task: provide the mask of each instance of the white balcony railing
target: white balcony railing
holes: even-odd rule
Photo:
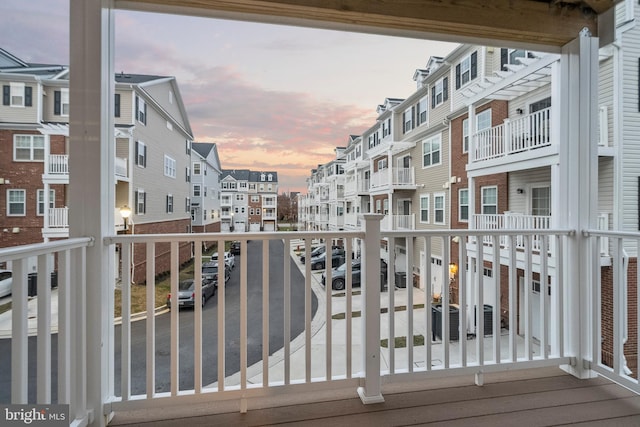
[[[48,209],[48,228],[69,228],[68,213],[68,207],[64,207],[60,208],[52,208]]]
[[[415,171],[413,167],[407,168],[397,168],[393,167],[391,171],[391,177],[389,174],[389,169],[384,169],[377,172],[373,173],[370,179],[370,188],[388,187],[390,186],[394,187],[413,186],[415,185]]]
[[[415,214],[410,214],[408,215],[385,215],[381,223],[381,228],[384,230],[415,230]]]
[[[125,158],[116,157],[115,160],[115,175],[119,177],[122,177],[127,178],[128,176],[128,160],[129,159]]]
[[[551,145],[551,120],[550,115],[551,109],[547,108],[518,118],[510,118],[500,125],[479,131],[472,136],[471,158],[472,162],[487,160]]]
[[[50,154],[48,162],[48,173],[51,175],[69,175],[69,168],[68,155],[64,154],[65,155],[55,154]]]
[[[527,215],[516,213],[506,213],[504,214],[478,214],[472,215],[472,224],[474,229],[481,230],[524,230],[528,231],[541,230],[549,230],[551,222],[551,216],[545,216]],[[532,244],[534,250],[540,250],[541,241],[539,235],[533,235]],[[523,248],[525,244],[525,239],[521,236],[515,239],[516,248]],[[501,247],[508,247],[509,240],[503,237],[500,241]],[[491,245],[493,241],[491,237],[486,236],[483,243],[487,245]]]
[[[380,231],[378,215],[364,215],[364,230],[331,232],[225,233],[108,236],[94,250],[92,238],[70,239],[29,246],[0,249],[0,264],[7,263],[13,274],[11,353],[0,356],[11,377],[10,402],[26,405],[32,392],[41,404],[51,403],[52,379],[57,379],[57,402],[70,404],[71,422],[83,426],[96,410],[86,406],[87,385],[101,382],[105,391],[104,409],[111,413],[133,409],[151,410],[162,405],[193,405],[207,401],[237,400],[241,408],[250,399],[268,395],[284,405],[293,393],[313,399],[319,391],[357,389],[365,403],[382,397],[381,384],[423,381],[457,375],[474,375],[480,383],[483,373],[575,364],[575,360],[589,360],[592,370],[640,393],[638,376],[630,374],[625,360],[634,357],[635,346],[629,346],[625,354],[625,335],[604,333],[612,328],[628,332],[628,341],[638,343],[638,332],[630,320],[638,317],[634,282],[627,287],[628,252],[640,248],[640,234],[590,231],[578,235],[583,239],[585,280],[552,272],[547,265],[566,266],[575,234],[568,230],[500,230]],[[220,252],[230,240],[241,240],[241,254],[236,259],[235,279],[240,291],[226,295],[225,286],[217,288],[215,321],[204,320],[211,312],[196,304],[192,312],[161,312],[133,325],[131,260],[149,260],[142,272],[146,283],[143,296],[153,306],[156,292],[154,256],[165,256],[155,246],[165,247],[170,260],[171,293],[177,295],[181,247],[193,248],[195,281],[200,284],[203,241],[217,241]],[[532,287],[507,286],[509,295],[495,297],[484,274],[459,274],[450,279],[448,269],[432,270],[432,264],[421,265],[422,256],[411,257],[415,241],[430,255],[431,248],[455,241],[525,237],[529,239],[538,234],[561,249],[535,271],[541,282],[550,284],[552,292],[536,293]],[[319,285],[309,263],[298,265],[303,273],[302,284],[291,271],[297,258],[292,252],[301,247],[308,258],[317,239],[323,239],[329,250],[333,241],[342,241],[349,259],[360,241],[366,277],[363,292],[354,292],[348,263],[345,289],[334,294],[330,288]],[[388,287],[380,287],[380,242],[382,238],[406,248],[403,271],[424,271],[425,277],[442,276],[441,306],[448,307],[456,290],[458,307],[471,307],[467,310],[440,310],[429,305],[434,285],[427,279],[423,288],[396,288],[397,251],[388,250]],[[116,248],[123,267],[119,302],[116,307],[113,291],[107,292],[101,313],[87,310],[105,290],[87,282],[86,270],[115,271],[115,265],[105,266],[95,252],[112,251],[102,258],[115,260]],[[457,260],[467,260],[471,265],[501,262],[511,278],[532,278],[531,255],[523,266],[512,258],[504,262],[478,251],[475,259],[467,259],[465,245],[458,245]],[[37,258],[38,271],[57,270],[57,315],[52,309],[51,277],[46,273],[37,279],[37,308],[28,310],[29,259]],[[389,320],[389,328],[381,328],[382,319],[390,315],[384,308],[401,304],[409,309],[395,314],[403,319],[401,329]],[[599,239],[611,240],[613,266],[602,267]],[[248,260],[262,260],[263,277],[252,283]],[[272,331],[281,327],[283,337],[277,355],[272,353]],[[270,304],[269,291],[281,288],[285,304]],[[285,255],[275,255],[282,267],[271,261],[273,242],[283,246]],[[261,311],[261,326],[247,324],[249,312]],[[257,361],[248,357],[251,346],[261,346],[262,352]],[[587,346],[570,344],[575,335],[588,338]],[[28,343],[31,332],[37,336],[37,356],[29,357],[36,348]],[[422,341],[406,340],[403,348],[396,348],[400,338],[422,336]],[[202,351],[212,340],[218,357]],[[231,321],[239,326],[233,336],[226,336]],[[440,253],[443,266],[451,262],[448,251]],[[114,322],[114,307],[121,308],[122,318]],[[283,273],[271,283],[269,269]],[[315,298],[322,301],[322,309],[313,312]],[[473,311],[474,306],[485,307],[484,315]],[[199,302],[202,290],[198,285],[194,291]],[[255,298],[255,290],[260,289],[265,298]],[[328,284],[332,281],[332,270],[326,270]],[[52,345],[52,335],[57,333],[57,345]],[[89,360],[89,354],[98,354],[102,357]],[[142,366],[133,355],[142,355]],[[258,256],[248,257],[250,248]],[[189,329],[182,323],[192,319]],[[102,333],[98,340],[89,334]],[[486,302],[494,304],[487,313]]]

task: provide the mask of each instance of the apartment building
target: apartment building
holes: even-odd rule
[[[68,138],[69,100],[69,68],[63,65],[29,64],[0,48],[0,78],[3,88],[3,103],[0,107],[0,140],[2,180],[5,191],[0,191],[0,204],[3,208],[2,247],[41,242],[69,236],[68,185],[73,176],[68,166],[68,154],[71,149]],[[114,214],[115,232],[140,234],[178,232],[182,233],[191,231],[189,200],[190,158],[192,134],[175,78],[171,77],[119,73],[115,75],[115,94],[113,107],[115,143],[113,172],[116,180]],[[147,262],[142,249],[134,252],[133,281],[143,281]],[[169,256],[157,255],[156,272],[169,270]],[[181,263],[191,258],[190,250],[187,244],[180,252]],[[158,254],[169,253],[159,248]]]
[[[190,175],[191,187],[191,196],[189,202],[191,213],[192,232],[197,233],[221,232],[220,187],[220,178],[222,171],[216,144],[194,142],[192,146]]]
[[[221,230],[226,232],[230,231],[241,232],[273,231],[277,230],[277,205],[278,183],[277,172],[273,171],[258,172],[245,169],[236,169],[232,170],[224,169],[221,175],[220,207],[221,211]]]

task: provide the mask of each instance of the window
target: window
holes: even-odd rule
[[[190,169],[191,168],[187,167],[185,169],[185,180],[186,182],[190,182],[191,180],[191,174]]]
[[[378,198],[375,202],[375,213],[381,213],[381,200],[379,199]]]
[[[403,116],[403,121],[404,125],[403,129],[404,133],[406,133],[413,129],[413,108],[409,108],[404,111]]]
[[[45,141],[43,135],[14,135],[14,161],[44,161],[44,149]]]
[[[135,193],[135,213],[138,214],[142,214],[146,213],[146,194],[144,190],[142,189],[137,189]]]
[[[273,181],[273,176],[272,174],[268,174],[268,181]]]
[[[26,212],[26,190],[21,190],[15,189],[13,190],[7,190],[7,216],[25,216]]]
[[[64,89],[54,91],[54,115],[69,116],[69,90],[66,88],[62,88]]]
[[[444,213],[445,198],[444,194],[438,194],[434,196],[434,223],[439,224],[445,224],[445,211]]]
[[[147,121],[147,106],[144,100],[138,96],[136,96],[135,107],[136,120],[141,123],[145,125],[146,125]]]
[[[191,154],[191,146],[192,144],[190,140],[185,140],[185,150],[187,155]]]
[[[531,187],[531,214],[535,216],[550,216],[551,212],[550,201],[550,186],[541,186],[537,187]]]
[[[251,196],[251,202],[256,203],[260,201],[260,200],[259,196],[255,195]]]
[[[201,186],[197,184],[193,185],[193,196],[196,197],[200,197],[201,195]]]
[[[238,183],[239,185],[239,189],[242,190],[246,191],[247,187],[247,182],[245,181],[243,181]]]
[[[176,160],[166,155],[164,157],[164,175],[173,178],[177,177],[176,176]]]
[[[27,86],[23,83],[14,82],[7,85],[3,85],[3,105],[7,106],[18,107],[28,107],[32,106],[32,87]]]
[[[491,127],[491,109],[487,109],[477,114],[475,118],[476,128],[476,132],[482,131]],[[462,124],[463,142],[463,154],[469,151],[469,119],[464,119]]]
[[[477,51],[471,54],[463,59],[456,67],[456,89],[458,89],[477,77]]]
[[[135,153],[136,165],[137,165],[141,167],[146,167],[147,148],[145,144],[141,141],[137,141],[136,144]]]
[[[521,49],[512,49],[502,48],[500,54],[501,52],[501,70],[506,70],[506,64],[521,64],[520,58],[529,57],[533,56],[528,52]]]
[[[440,164],[441,160],[441,135],[439,134],[434,136],[423,141],[423,168],[435,165]]]
[[[497,187],[482,187],[481,191],[482,203],[482,214],[490,215],[491,214],[497,214]]]
[[[244,201],[244,194],[236,194],[236,201]]]
[[[252,215],[254,215],[254,208],[250,208],[249,210],[249,214]]]
[[[120,111],[121,109],[121,95],[117,93],[114,96],[114,116],[116,117],[120,117],[121,113]]]
[[[423,97],[416,105],[416,121],[418,126],[427,122],[427,97]]]
[[[444,77],[436,82],[432,89],[432,109],[444,102],[448,99],[448,78]]]
[[[459,207],[458,211],[459,217],[459,221],[463,222],[467,222],[469,219],[469,198],[468,189],[459,189]]]
[[[193,165],[193,174],[196,175],[200,175],[201,173],[201,163],[199,162],[194,162]],[[223,183],[223,185],[226,185],[226,183]]]
[[[383,138],[391,134],[391,119],[389,118],[382,123],[382,134]],[[359,150],[360,146],[356,146],[356,156],[360,157],[359,156]]]
[[[377,161],[377,170],[381,170],[386,169],[388,165],[387,158],[384,158]]]
[[[423,223],[429,223],[429,195],[421,195],[420,198],[420,222]]]
[[[41,216],[44,215],[45,207],[44,193],[44,189],[38,189],[37,192],[37,201],[38,199],[37,208],[37,215]],[[49,190],[49,209],[53,209],[55,206],[55,190]]]
[[[383,201],[383,213],[386,215],[390,214],[389,213],[389,199],[385,198]]]
[[[169,213],[173,213],[173,195],[170,194],[166,196],[166,212]]]
[[[190,212],[191,210],[191,205],[190,198],[188,197],[186,198],[185,199],[185,212]]]

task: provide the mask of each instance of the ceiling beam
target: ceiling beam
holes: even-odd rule
[[[594,36],[598,35],[598,14],[607,10],[621,0],[582,0],[579,5],[574,1],[504,0],[273,0],[114,0],[115,8],[205,16],[261,22],[286,24],[422,38],[475,44],[498,41],[509,42],[511,46],[549,46],[553,52],[576,37],[585,26]]]

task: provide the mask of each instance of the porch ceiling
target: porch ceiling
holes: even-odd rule
[[[353,0],[114,0],[115,8],[213,17],[364,32],[467,43],[485,43],[508,42],[511,47],[532,46],[547,46],[547,50],[556,51],[563,45],[574,39],[583,28],[588,28],[593,36],[599,36],[600,27],[607,28],[598,17],[622,0],[487,0],[480,2],[476,0],[405,0],[383,1]]]

